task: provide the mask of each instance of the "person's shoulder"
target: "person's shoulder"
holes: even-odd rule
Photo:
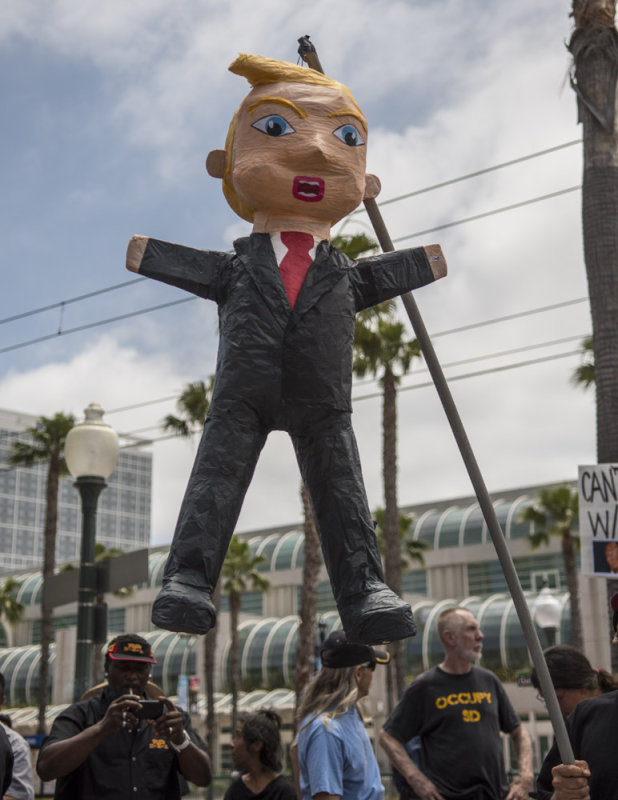
[[[580,718],[601,713],[610,712],[618,708],[618,689],[610,692],[588,698],[579,702],[571,715],[572,718]]]
[[[267,796],[273,800],[297,800],[297,796],[296,791],[289,779],[282,775],[278,775],[271,783],[268,788],[272,790]]]
[[[490,670],[485,668],[478,665],[472,665],[469,673],[471,676],[480,680],[484,680],[493,683],[502,687],[502,683],[495,673]]]

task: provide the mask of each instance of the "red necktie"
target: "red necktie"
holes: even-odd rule
[[[289,249],[279,266],[285,289],[289,299],[290,305],[293,308],[312,260],[310,252],[314,245],[314,239],[311,234],[298,232],[281,232],[281,241]]]

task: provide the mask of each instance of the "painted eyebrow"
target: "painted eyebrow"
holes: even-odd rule
[[[343,116],[351,116],[358,120],[361,125],[367,134],[367,124],[363,116],[360,114],[355,109],[351,108],[344,108],[333,112],[329,114],[329,118],[335,118]]]
[[[273,96],[266,96],[256,100],[249,105],[247,110],[251,113],[252,112],[261,105],[271,103],[279,104],[290,108],[301,118],[306,118],[308,113],[291,101],[285,98]]]

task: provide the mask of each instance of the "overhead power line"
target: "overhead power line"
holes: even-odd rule
[[[196,300],[196,296],[187,297],[139,310],[93,322],[36,338],[0,348],[0,354],[59,337],[82,331],[134,317],[155,311],[171,307]]]
[[[579,334],[519,347],[462,359],[446,363],[441,366],[446,369],[512,355],[542,348],[550,347],[574,341],[582,341],[587,334]],[[140,402],[106,411],[106,415],[122,412],[156,404],[178,400],[178,394]],[[130,437],[160,428],[160,425],[151,425],[121,434],[124,437]],[[421,367],[402,377],[412,377],[428,371],[427,367]],[[354,397],[354,401],[379,396],[380,392]],[[374,378],[367,381],[355,382],[355,387],[374,383],[378,379]],[[425,384],[400,387],[398,391],[407,390],[430,384]],[[555,357],[560,358],[573,353],[560,354]],[[497,367],[493,371],[500,371],[503,367]],[[582,351],[576,351],[580,356]]]
[[[378,206],[383,206],[469,179],[552,153],[581,143],[582,139],[578,139],[548,148],[514,159],[435,184],[380,202]],[[69,304],[78,302],[101,294],[119,289],[146,280],[142,276],[134,279],[91,292],[17,314],[0,320],[0,324],[8,323],[51,310],[64,307]],[[347,218],[363,212],[363,208],[349,214]],[[40,340],[34,340],[28,343],[35,343]],[[441,228],[434,228],[429,231],[438,230]],[[462,224],[460,221],[451,224]],[[409,234],[410,237],[419,234]]]
[[[557,197],[572,192],[581,190],[581,184],[551,193],[533,198],[506,206],[458,220],[446,223],[409,234],[393,239],[394,243],[459,225],[523,207],[528,205]]]
[[[581,354],[581,350],[575,350],[528,360],[457,375],[447,378],[448,382],[452,382],[489,375],[495,373],[536,365]],[[180,437],[176,434],[167,434],[159,437],[154,437],[141,441],[125,445],[120,449],[125,449],[152,444]],[[399,388],[398,393],[430,387],[434,385],[432,380]],[[383,396],[382,392],[374,392],[352,398],[354,403],[360,402],[364,400],[379,398]],[[127,433],[122,436],[131,437],[132,433]],[[191,433],[199,433],[199,429],[197,429]]]
[[[59,308],[64,308],[66,305],[82,301],[102,294],[108,292],[129,286],[147,280],[143,276],[127,281],[64,300],[51,304],[17,314],[0,320],[0,324],[3,324],[15,321],[47,311]]]
[[[0,354],[8,352],[63,336],[108,324],[196,300],[195,295],[177,300],[149,307],[64,330],[59,330],[55,333],[16,343],[0,349]],[[482,213],[460,220],[455,221],[412,233],[392,240],[398,242],[411,238],[462,224],[508,211],[534,203],[553,198],[580,189],[579,185],[545,195],[537,197],[508,206]]]
[[[377,206],[384,206],[441,188],[479,176],[542,156],[582,143],[583,139],[577,139],[568,142],[514,159],[489,167],[451,179],[444,181],[401,195],[379,202]],[[361,208],[348,215],[351,216],[362,213],[365,209]]]

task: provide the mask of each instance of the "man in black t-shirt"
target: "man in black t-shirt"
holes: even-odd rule
[[[494,674],[477,666],[481,656],[483,635],[474,616],[465,608],[449,608],[438,617],[437,628],[446,655],[441,664],[420,676],[407,689],[399,703],[389,716],[380,735],[380,741],[394,767],[399,771],[421,800],[526,800],[533,781],[531,739],[517,716],[500,682]],[[509,788],[506,778],[500,731],[510,734],[518,757],[519,776]],[[421,736],[423,771],[417,768],[407,754],[403,744],[415,736]]]

